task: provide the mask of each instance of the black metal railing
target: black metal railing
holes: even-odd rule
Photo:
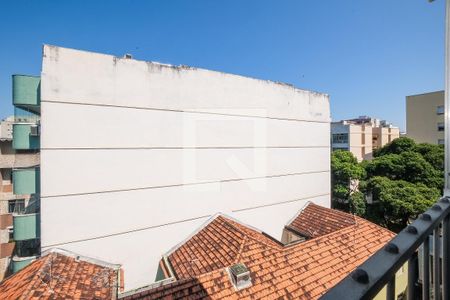
[[[450,263],[449,258],[450,244],[450,197],[444,197],[396,236],[382,249],[378,251],[349,275],[332,288],[319,299],[325,300],[346,299],[372,299],[386,286],[386,299],[391,300],[396,298],[395,285],[396,273],[404,264],[408,263],[408,270],[407,299],[437,299],[450,299]],[[432,249],[430,254],[430,244],[432,244]],[[421,276],[419,280],[419,268]]]

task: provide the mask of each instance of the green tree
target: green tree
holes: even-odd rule
[[[445,151],[443,146],[441,145],[434,145],[426,143],[421,143],[423,144],[417,144],[415,148],[415,152],[417,152],[421,154],[425,160],[429,163],[437,170],[445,171],[444,170],[444,161],[445,157],[444,152]]]
[[[410,220],[415,218],[421,213],[430,207],[436,200],[440,196],[440,192],[437,188],[429,187],[422,183],[413,183],[402,180],[392,180],[386,177],[376,176],[367,180],[366,193],[371,195],[373,203],[367,214],[368,218],[394,231],[398,231],[404,228]]]
[[[349,211],[354,214],[362,217],[365,216],[366,212],[366,203],[364,194],[360,191],[355,191],[350,195],[349,202]]]
[[[417,144],[411,138],[402,137],[395,140],[374,152],[374,158],[370,161],[357,162],[356,158],[348,151],[334,151],[331,158],[333,195],[332,200],[333,207],[360,215],[394,231],[398,231],[405,227],[409,222],[431,206],[440,197],[444,184],[444,150],[442,146],[427,144]],[[366,202],[366,197],[373,200],[370,204]]]
[[[332,180],[332,203],[333,207],[354,213],[361,216],[364,215],[365,209],[364,195],[357,190],[359,180],[365,177],[365,170],[358,162],[351,152],[342,150],[333,151],[331,158]]]
[[[410,151],[415,148],[417,144],[415,142],[413,139],[405,137],[400,137],[387,144],[383,147],[378,149],[373,150],[373,156],[376,157],[382,156],[388,154],[399,154],[406,151]]]
[[[411,150],[405,151],[398,154],[394,154],[387,152],[383,155],[375,157],[372,161],[364,163],[364,166],[369,178],[376,176],[383,176],[393,180],[403,180],[414,183],[422,183],[430,187],[442,189],[444,184],[443,173],[441,170],[437,169],[431,164],[418,152],[413,152],[414,148]]]

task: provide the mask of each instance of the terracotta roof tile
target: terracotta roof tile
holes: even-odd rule
[[[96,264],[70,256],[64,255],[62,251],[52,251],[38,259],[17,273],[0,282],[0,299],[115,299],[116,295],[118,270]]]
[[[190,299],[312,299],[318,298],[389,241],[395,234],[366,220],[343,213],[309,204],[297,218],[302,229],[313,230],[315,238],[300,243],[284,246],[258,231],[250,228],[224,216],[218,216],[190,239],[170,253],[167,257],[176,273],[178,281],[155,288],[140,292],[138,299],[179,299],[188,295]],[[251,272],[252,286],[236,291],[229,278],[226,268],[238,262],[244,263]],[[309,226],[303,222],[308,219],[317,223]],[[136,299],[129,295],[123,299]]]
[[[257,249],[254,258],[257,259],[260,254],[262,259],[272,248],[280,249],[280,245],[268,237],[257,231],[222,216],[218,216],[214,221],[210,223],[180,247],[171,252],[168,258],[171,264],[177,279],[189,278],[197,276],[201,274],[229,266],[239,261],[241,255],[255,250],[250,249],[249,246],[254,245],[250,242],[255,239],[260,239],[263,244],[266,245],[265,250],[267,253],[263,253]]]
[[[291,223],[287,225],[287,228],[295,231],[306,237],[312,238],[327,234],[335,231],[355,224],[355,219],[353,215],[342,212],[338,210],[329,209],[310,202],[305,206]]]

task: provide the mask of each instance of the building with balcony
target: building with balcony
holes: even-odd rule
[[[406,98],[406,135],[419,143],[426,143],[444,145],[444,132],[445,128],[444,123],[444,91],[433,92],[408,96]]]
[[[331,123],[331,144],[332,150],[345,150],[349,151],[360,161],[367,159],[371,159],[374,150],[382,147],[396,138],[400,137],[400,129],[385,121],[365,116],[358,117],[360,118],[339,121]]]
[[[31,197],[32,194],[19,186],[24,183],[19,180],[17,186],[13,184],[13,174],[18,170],[30,168],[39,164],[39,152],[24,150],[19,150],[14,147],[13,129],[15,125],[15,117],[11,116],[0,122],[0,281],[13,270],[13,264],[11,264],[11,259],[18,248],[14,236],[14,215],[23,213],[30,203],[34,203],[34,197]]]
[[[41,154],[40,175],[40,238],[42,251],[56,247],[122,265],[126,290],[137,288],[157,278],[158,264],[163,253],[190,235],[192,231],[217,212],[223,212],[256,226],[281,240],[285,214],[300,209],[308,201],[330,207],[330,117],[328,95],[299,89],[289,85],[189,67],[168,65],[45,45],[40,85],[41,126],[40,139]],[[31,137],[31,127],[17,132]],[[32,147],[37,143],[26,139],[21,145]],[[38,102],[24,101],[23,109]],[[28,171],[17,176],[34,177]],[[28,82],[34,88],[40,86],[35,82]]]
[[[15,115],[1,123],[0,154],[1,189],[0,198],[1,203],[0,214],[0,234],[2,239],[0,243],[0,278],[19,270],[36,258],[40,251],[40,229],[39,198],[40,182],[39,161],[40,139],[39,135],[40,103],[40,78],[35,76],[12,75],[13,102],[15,109]]]

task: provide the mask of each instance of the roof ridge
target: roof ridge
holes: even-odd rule
[[[288,221],[285,226],[289,226],[293,221],[299,217],[302,212],[306,209],[308,205],[313,204],[315,204],[310,200],[308,200],[302,208],[289,220]]]
[[[45,257],[51,254],[57,254],[61,255],[78,260],[90,263],[104,268],[108,268],[116,270],[116,269],[120,269],[121,265],[119,264],[115,264],[111,263],[98,259],[78,254],[78,253],[64,249],[58,248],[51,248],[47,250],[46,250],[42,253],[40,257]]]
[[[284,227],[307,237],[314,238],[330,232],[335,231],[338,229],[348,227],[355,224],[356,222],[353,214],[330,208],[311,202],[308,202],[297,214],[297,215]]]
[[[184,239],[168,250],[167,252],[163,253],[162,257],[168,257],[172,254],[187,242],[200,232],[220,216],[221,216],[221,212],[211,215],[211,216],[196,229],[193,231]]]
[[[309,243],[316,242],[320,239],[328,238],[329,235],[340,233],[345,230],[355,230],[360,226],[362,225],[369,226],[379,229],[391,234],[395,234],[394,233],[386,228],[383,227],[362,218],[354,216],[356,218],[357,218],[362,221],[336,230],[326,234],[313,238],[310,239],[300,243],[293,244],[289,244],[285,245],[285,249],[288,250],[292,251],[292,247],[293,248],[300,245],[305,245]]]
[[[352,216],[354,220],[354,214],[345,212],[338,209],[329,208],[316,204],[312,202],[310,204],[321,209],[325,210],[330,213],[335,214],[348,216]]]
[[[248,238],[247,234],[246,236],[245,234],[244,237],[243,241],[240,246],[240,248],[235,260],[235,264],[238,263],[239,263],[241,255],[242,255],[242,252]]]
[[[271,244],[267,243],[267,242],[252,236],[245,232],[234,224],[232,224],[232,222],[235,222],[233,219],[227,219],[225,216],[224,219],[226,219],[230,226],[232,226],[246,237],[255,241],[259,243],[262,243],[271,248],[273,248],[277,250],[279,250],[279,248],[275,247]],[[265,233],[262,231],[256,230],[249,226],[245,224],[239,223],[241,222],[236,222],[238,224],[241,226],[242,226],[249,230],[253,230],[257,232],[256,233],[260,234],[263,236],[267,235],[271,237],[271,236],[266,233]]]
[[[36,270],[29,281],[25,290],[23,293],[25,295],[33,291],[33,286],[34,285],[30,284],[36,280],[40,280],[39,274],[41,271],[46,262],[44,259],[41,261],[39,261],[39,258],[35,260],[23,269],[27,268],[31,270],[31,266],[36,265],[39,263],[40,263],[40,265],[38,269]]]
[[[290,250],[290,251],[297,246],[301,245],[305,245],[310,243],[317,242],[318,240],[327,238],[331,235],[335,234],[340,233],[345,230],[350,230],[350,228],[353,230],[358,228],[361,224],[353,224],[348,226],[347,226],[328,233],[324,234],[320,236],[314,237],[308,240],[306,240],[300,243],[290,244],[286,244],[285,247],[286,250]],[[369,221],[366,222],[370,223]]]

